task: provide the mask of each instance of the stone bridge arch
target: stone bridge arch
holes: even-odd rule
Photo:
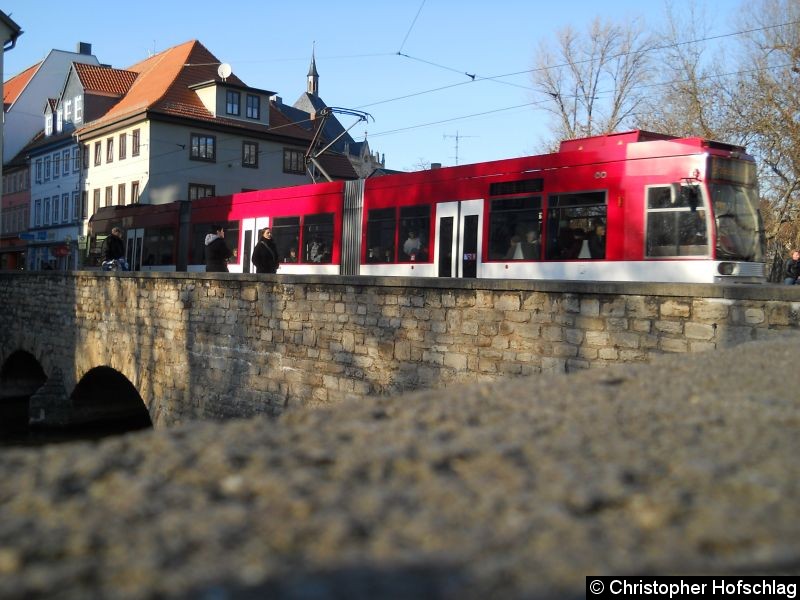
[[[124,374],[109,366],[97,366],[88,369],[75,384],[71,384],[72,376],[64,373],[61,368],[53,364],[47,369],[30,351],[18,349],[9,354],[0,364],[0,434],[25,429],[30,425],[47,426],[79,426],[91,423],[103,423],[116,431],[126,431],[154,427],[148,407],[136,388]]]
[[[41,364],[31,353],[24,350],[14,350],[0,365],[0,431],[10,431],[23,429],[27,427],[29,415],[29,398],[47,381],[47,376]]]
[[[73,390],[69,397],[73,423],[93,422],[98,421],[123,424],[130,430],[152,428],[153,424],[148,408],[137,390],[127,377],[115,369],[107,366],[97,366],[85,373]]]
[[[5,359],[0,367],[0,397],[4,398],[14,396],[31,395],[46,381],[47,376],[41,364],[32,353],[22,350],[15,350]]]

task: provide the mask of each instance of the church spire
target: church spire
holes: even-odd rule
[[[314,43],[312,46],[312,56],[307,78],[307,92],[309,95],[318,96],[319,92],[319,75],[316,68]]]

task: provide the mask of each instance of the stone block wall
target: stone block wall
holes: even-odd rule
[[[547,372],[564,372],[625,362],[646,361],[659,354],[709,351],[800,329],[800,290],[791,287],[505,281],[425,280],[400,278],[129,273],[1,273],[0,283],[0,366],[14,350],[27,350],[37,358],[48,375],[60,370],[67,394],[93,366],[112,366],[138,389],[156,425],[167,425],[190,419],[220,419],[279,412],[291,404],[327,403],[344,399]]]

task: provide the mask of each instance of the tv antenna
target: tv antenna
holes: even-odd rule
[[[459,163],[459,142],[461,138],[466,138],[479,137],[477,136],[468,136],[460,135],[458,131],[453,135],[444,134],[442,139],[453,138],[456,140],[454,145],[455,149],[455,157],[454,157],[456,167]]]

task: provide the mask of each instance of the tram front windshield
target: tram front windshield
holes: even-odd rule
[[[725,183],[726,184],[710,184],[717,231],[716,254],[718,259],[763,262],[765,253],[765,242],[763,228],[758,208],[758,195],[755,187]]]

